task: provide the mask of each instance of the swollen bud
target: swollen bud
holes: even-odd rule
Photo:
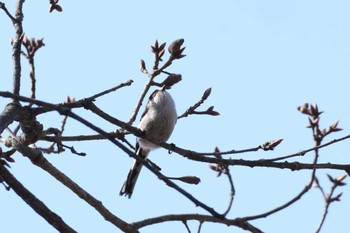
[[[185,48],[181,48],[182,44],[183,46],[184,40],[185,39],[179,39],[172,42],[172,43],[168,48],[169,53],[174,57],[174,58],[179,59],[185,56],[185,55],[182,54]]]

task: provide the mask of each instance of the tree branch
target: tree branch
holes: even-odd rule
[[[194,220],[201,222],[206,222],[219,223],[224,224],[228,226],[236,226],[242,229],[247,230],[254,233],[261,233],[262,231],[242,219],[238,218],[230,220],[231,219],[219,219],[215,217],[207,215],[193,214],[182,214],[178,215],[172,214],[142,220],[137,222],[131,223],[131,225],[137,229],[139,229],[150,225],[157,224],[165,222],[174,221],[182,221],[180,222]]]
[[[5,3],[1,2],[0,3],[0,9],[2,9],[11,20],[14,25],[16,21],[16,20],[11,14],[8,10],[5,5]]]
[[[78,196],[89,204],[104,217],[106,221],[108,221],[120,229],[127,232],[138,232],[134,228],[124,221],[111,213],[102,203],[102,202],[98,200],[91,195],[72,180],[60,171],[55,167],[44,157],[40,151],[24,146],[19,143],[15,142],[14,145],[15,148],[26,157],[31,160],[32,163],[37,166],[44,170],[54,177],[60,182],[74,192]]]
[[[53,212],[41,201],[21,184],[0,162],[0,176],[15,192],[19,196],[36,212],[46,220],[46,221],[60,232],[77,232],[73,229],[62,220],[60,216]]]
[[[22,10],[25,0],[17,0],[16,9],[15,19],[14,23],[15,31],[15,41],[14,39],[12,54],[14,71],[13,76],[13,93],[19,95],[20,91],[21,77],[21,46],[23,38],[24,37],[22,24],[23,18],[23,12]]]
[[[215,152],[210,152],[200,153],[178,147],[173,144],[163,143],[159,145],[168,150],[179,154],[191,160],[209,163],[223,163],[227,165],[234,166],[261,167],[270,167],[284,169],[289,169],[293,171],[309,169],[313,169],[313,164],[308,164],[296,162],[275,162],[268,159],[253,160],[231,159],[221,159],[205,156],[215,155]],[[9,92],[4,92],[0,91],[0,96],[26,102],[33,103],[44,108],[57,111],[64,115],[69,113],[69,108],[65,106],[71,106],[70,104],[66,105],[57,105],[51,104],[35,99],[31,99],[26,97],[15,95]],[[142,131],[123,122],[105,113],[96,106],[92,104],[89,109],[106,120],[125,129],[130,132],[139,137],[144,137]],[[345,170],[350,176],[350,164],[337,164],[325,163],[315,165],[317,169],[328,169]],[[283,157],[299,155],[300,153],[305,154],[315,150],[316,149],[320,149],[325,147],[350,138],[350,134],[341,138],[335,139],[325,144],[314,147],[289,155]],[[232,150],[224,152],[220,152],[221,155],[243,153],[257,151],[262,147],[257,145],[257,147],[240,150]],[[112,138],[112,135],[105,132],[105,135],[101,134],[106,139]],[[15,111],[9,108],[9,112]],[[63,113],[65,109],[67,113]],[[0,122],[0,130],[2,126]],[[0,118],[3,116],[3,113]]]
[[[129,80],[125,82],[118,85],[114,87],[99,93],[94,95],[90,97],[88,97],[88,99],[95,100],[95,99],[107,94],[109,94],[109,93],[117,90],[121,88],[126,86],[130,86],[133,82],[133,80]]]
[[[218,213],[212,208],[206,205],[198,200],[190,194],[170,180],[156,169],[142,159],[137,156],[125,146],[121,143],[110,136],[110,134],[99,128],[94,125],[83,118],[72,112],[67,108],[62,105],[56,105],[34,99],[23,97],[7,92],[0,92],[0,95],[9,97],[10,96],[14,97],[22,101],[22,100],[31,102],[49,109],[52,109],[63,115],[66,115],[74,119],[100,134],[106,138],[123,151],[131,157],[135,159],[146,167],[169,186],[176,190],[191,201],[197,206],[199,206],[218,218],[224,217]],[[127,126],[135,129],[137,129],[133,127]]]

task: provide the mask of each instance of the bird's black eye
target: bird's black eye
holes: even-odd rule
[[[158,90],[156,90],[150,95],[149,100],[152,100],[155,96],[157,94]]]

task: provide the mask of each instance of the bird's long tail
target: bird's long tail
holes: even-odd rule
[[[137,161],[135,160],[129,172],[126,180],[120,191],[119,195],[124,195],[128,197],[129,198],[131,198],[136,183],[139,175],[141,171],[143,165]],[[146,159],[149,153],[149,150],[142,149],[141,146],[140,148],[138,142],[136,145],[136,155],[142,158],[142,159]]]

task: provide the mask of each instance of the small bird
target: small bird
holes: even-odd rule
[[[153,142],[150,142],[142,138],[137,138],[135,150],[136,155],[142,158],[142,159],[146,159],[150,151],[159,147],[159,146],[153,143],[162,143],[167,141],[171,135],[175,126],[177,119],[177,114],[174,101],[170,95],[165,89],[165,85],[162,88],[153,92],[150,96],[144,112],[138,125],[139,129],[145,132],[146,137]],[[135,160],[129,172],[126,180],[120,191],[120,195],[124,195],[131,198],[138,177],[142,168],[142,164]]]

